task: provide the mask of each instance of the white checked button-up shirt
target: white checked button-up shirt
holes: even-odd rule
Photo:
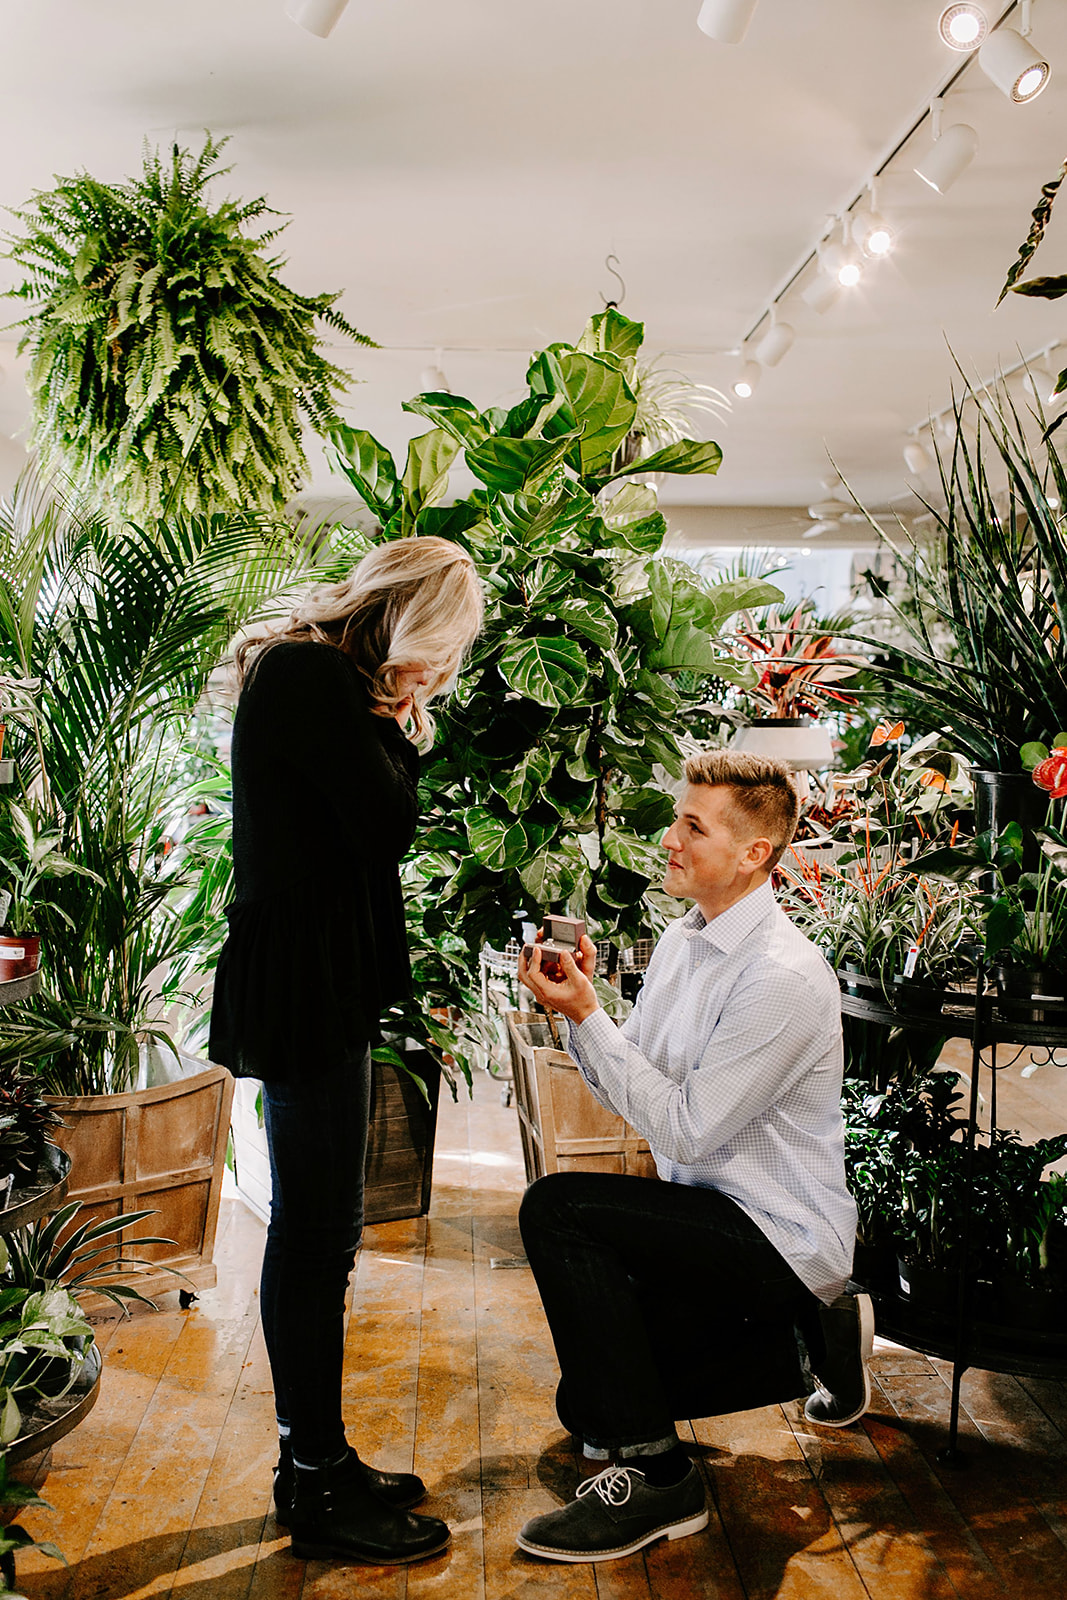
[[[780,910],[768,881],[708,923],[696,906],[667,930],[656,947],[636,1007],[620,1027],[600,1009],[571,1030],[572,1050],[593,1093],[648,1140],[663,1180],[716,1188],[733,1199],[762,1230],[808,1288],[827,1303],[842,1291],[851,1268],[857,1211],[845,1183],[840,1097],[843,1071],[839,986],[825,959]]]

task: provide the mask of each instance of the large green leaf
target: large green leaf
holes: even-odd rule
[[[533,907],[543,913],[552,903],[569,900],[581,883],[588,878],[588,866],[580,850],[570,841],[556,843],[550,848],[540,853],[519,869],[520,880],[533,901]]]
[[[556,757],[547,747],[538,745],[526,752],[512,771],[501,771],[492,773],[490,781],[513,813],[519,814],[538,798],[553,769]]]
[[[571,435],[567,433],[562,439],[515,439],[493,436],[474,449],[467,449],[466,458],[470,470],[491,490],[506,493],[519,493],[540,483],[561,465],[569,452]]]
[[[641,835],[653,834],[671,825],[674,815],[674,802],[671,796],[658,789],[646,787],[622,791],[612,799],[610,810],[623,818],[630,833]]]
[[[484,808],[474,807],[467,814],[466,821],[468,836],[472,853],[485,866],[497,871],[520,867],[542,850],[551,834],[550,826],[525,820],[505,821]]]
[[[632,426],[636,412],[636,399],[623,374],[613,365],[601,358],[574,352],[560,354],[559,363],[574,424],[581,432],[576,448],[577,468],[583,477],[594,473],[608,463]]]
[[[656,670],[673,672],[684,670],[707,673],[712,672],[726,680],[750,684],[756,679],[752,668],[740,663],[735,663],[717,651],[711,636],[687,622],[671,628],[661,645],[646,657],[649,666]]]
[[[423,417],[452,436],[461,447],[476,447],[487,438],[488,429],[480,412],[468,399],[447,393],[427,392],[402,403],[403,410]]]
[[[630,319],[614,308],[610,307],[590,318],[578,342],[578,350],[588,354],[607,354],[627,360],[636,356],[644,341],[644,324]]]
[[[403,495],[403,531],[410,531],[422,509],[433,505],[442,499],[448,487],[449,469],[461,447],[460,442],[443,428],[436,428],[409,441],[406,464],[401,484]]]
[[[383,523],[387,523],[399,507],[400,493],[395,464],[391,455],[369,432],[341,424],[330,430],[329,439],[334,449],[333,462],[358,492],[368,507]]]
[[[581,647],[573,640],[552,636],[540,636],[534,638],[517,640],[508,647],[497,662],[498,670],[512,689],[539,704],[555,708],[574,703],[585,687],[588,679],[588,663]]]
[[[618,623],[611,609],[604,600],[596,596],[586,594],[571,598],[565,602],[558,602],[548,608],[556,617],[603,649],[608,650],[614,648],[618,638]]]
[[[678,475],[717,474],[722,461],[722,450],[714,441],[701,442],[684,439],[668,446],[647,457],[633,462],[611,475],[615,477],[640,473],[664,472]]]

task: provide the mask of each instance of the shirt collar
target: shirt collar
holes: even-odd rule
[[[699,937],[726,954],[735,950],[754,929],[777,905],[771,881],[769,880],[708,922],[698,906],[692,907],[682,920],[682,928],[688,938]]]

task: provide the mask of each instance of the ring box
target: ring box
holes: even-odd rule
[[[542,970],[560,970],[560,963],[556,960],[547,959],[566,951],[576,959],[581,941],[586,932],[584,919],[545,915],[543,926],[544,938],[540,944],[525,944],[523,951],[524,957],[529,962],[535,949],[541,950]]]

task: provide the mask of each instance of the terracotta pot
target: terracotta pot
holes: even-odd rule
[[[38,969],[40,958],[40,939],[38,935],[27,934],[19,936],[0,934],[0,982],[29,976]]]

